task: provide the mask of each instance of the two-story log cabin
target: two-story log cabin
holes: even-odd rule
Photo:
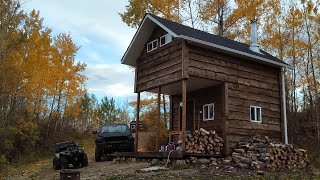
[[[237,142],[256,134],[265,135],[276,140],[287,142],[285,102],[283,74],[285,68],[292,68],[289,65],[259,48],[255,33],[255,21],[251,22],[252,29],[251,45],[245,44],[188,27],[147,13],[122,59],[122,63],[135,68],[135,85],[134,90],[137,94],[137,113],[139,114],[140,93],[144,91],[158,93],[158,101],[160,105],[160,94],[170,95],[170,126],[171,134],[180,134],[183,151],[186,131],[193,131],[202,127],[208,130],[214,130],[222,135],[225,143],[225,155],[230,154]],[[160,145],[158,135],[155,150],[158,150]],[[160,120],[160,108],[158,104],[158,123]],[[136,142],[138,139],[138,133],[136,133]]]

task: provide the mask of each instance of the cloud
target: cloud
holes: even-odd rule
[[[102,94],[110,96],[119,97],[129,97],[134,96],[134,74],[133,70],[128,67],[124,65],[118,64],[97,64],[95,65],[88,65],[87,69],[86,69],[85,73],[89,79],[86,84],[89,92],[96,94]]]
[[[113,48],[122,52],[124,52],[128,46],[136,30],[129,27],[124,23],[122,21],[118,13],[124,11],[127,1],[106,1],[94,0],[90,1],[60,0],[50,1],[34,0],[27,4],[26,5],[25,9],[30,10],[33,8],[40,10],[40,14],[44,19],[44,23],[50,27],[54,27],[57,30],[64,33],[71,33],[71,35],[77,37],[78,42],[83,43],[83,39],[95,39],[95,41],[101,41],[107,43],[111,43]]]

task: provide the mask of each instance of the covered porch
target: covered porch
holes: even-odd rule
[[[161,94],[169,95],[170,100],[169,137],[169,142],[178,141],[180,142],[179,150],[181,151],[181,157],[193,154],[194,153],[186,153],[186,136],[187,132],[192,132],[201,128],[217,131],[224,141],[224,147],[223,154],[226,154],[226,150],[228,145],[227,136],[226,132],[228,127],[227,123],[228,115],[228,105],[227,100],[228,84],[224,82],[212,80],[191,76],[188,78],[184,78],[177,81],[166,84],[146,90],[148,92],[157,93],[157,124],[155,135],[156,133],[156,144],[154,148],[153,156],[163,156],[158,154],[164,154],[168,152],[159,152],[161,144],[160,143],[160,131],[161,111],[160,107],[161,101]],[[203,105],[213,103],[214,105],[214,118],[207,121],[203,121]],[[138,152],[139,138],[139,129],[136,127],[135,134],[135,153],[129,154],[135,156],[140,155],[144,152]],[[140,113],[140,92],[137,92],[136,122],[139,123],[140,119],[139,115]],[[196,156],[200,156],[217,157],[217,155],[209,154],[194,154]],[[148,152],[148,156],[153,153]]]

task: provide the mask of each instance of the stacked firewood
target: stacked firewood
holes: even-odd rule
[[[295,148],[292,144],[287,145],[276,143],[272,143],[268,137],[255,136],[244,142],[239,142],[237,147],[232,154],[232,161],[242,167],[252,166],[257,169],[268,167],[273,168],[283,168],[285,167],[290,169],[297,167],[305,167],[309,162],[307,157],[306,150]]]
[[[202,128],[200,128],[200,129],[186,135],[186,151],[187,153],[206,154],[215,154],[217,155],[222,154],[223,148],[223,140],[222,138],[218,136],[216,132],[212,130],[208,131]]]

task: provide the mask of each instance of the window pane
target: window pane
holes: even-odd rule
[[[255,108],[253,107],[252,106],[250,111],[251,111],[250,115],[251,113],[251,117],[250,117],[252,121],[255,121]]]
[[[149,43],[147,46],[147,51],[150,51],[152,48],[152,43]]]
[[[206,104],[203,109],[203,116],[204,120],[207,120],[208,118],[208,107]]]
[[[214,112],[213,105],[214,104],[210,104],[209,107],[209,119],[213,119]]]
[[[154,41],[153,44],[153,48],[156,48],[157,46],[157,41]]]
[[[164,45],[165,43],[165,37],[161,37],[160,41],[160,45]]]
[[[257,117],[257,121],[261,121],[261,108],[256,108]]]

